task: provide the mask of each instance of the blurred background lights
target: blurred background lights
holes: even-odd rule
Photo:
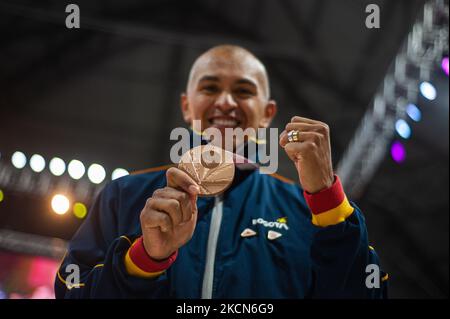
[[[81,162],[77,160],[73,160],[69,163],[68,168],[68,172],[71,177],[76,180],[80,179],[84,174],[85,172],[85,167],[82,162]]]
[[[442,61],[441,65],[443,70],[448,77],[449,75],[449,57],[444,57],[442,60]]]
[[[406,152],[404,147],[403,144],[398,141],[394,141],[391,146],[391,155],[394,161],[398,163],[402,163],[405,160],[406,156]]]
[[[105,178],[106,174],[105,170],[101,165],[97,164],[93,164],[89,167],[88,172],[88,177],[92,183],[96,184],[100,184]]]
[[[4,199],[4,194],[2,190],[0,188],[0,204]]]
[[[128,175],[129,175],[129,172],[126,170],[122,168],[119,168],[115,169],[112,173],[112,180],[114,180],[121,177]]]
[[[30,159],[30,166],[33,171],[38,173],[43,171],[45,167],[45,160],[42,156],[38,154],[34,154]]]
[[[437,95],[437,92],[434,86],[430,83],[425,81],[421,83],[419,88],[421,93],[425,98],[429,100],[433,100],[436,99]]]
[[[407,122],[405,120],[401,119],[398,119],[395,124],[395,128],[397,132],[402,138],[407,139],[411,136],[411,129]]]
[[[57,157],[56,157],[52,159],[49,164],[49,168],[52,174],[56,176],[60,176],[64,173],[66,169],[66,165],[64,161],[61,159]]]
[[[82,219],[86,217],[87,213],[87,207],[82,203],[78,202],[74,204],[73,208],[73,212],[76,217],[80,219]]]
[[[415,105],[411,103],[407,105],[406,111],[408,115],[413,121],[418,122],[421,120],[422,116],[420,109]]]
[[[53,210],[55,213],[60,215],[64,214],[68,211],[70,206],[70,202],[68,198],[65,196],[61,194],[58,194],[54,195],[51,201],[51,206]]]
[[[14,167],[21,169],[24,167],[25,167],[27,160],[25,154],[19,151],[18,151],[14,153],[11,158],[11,161]]]

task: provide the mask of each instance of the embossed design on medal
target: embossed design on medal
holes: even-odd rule
[[[197,183],[200,189],[199,196],[214,196],[224,192],[231,184],[233,180],[235,171],[233,157],[233,153],[212,145],[200,145],[186,152],[181,158],[178,167],[191,176]]]

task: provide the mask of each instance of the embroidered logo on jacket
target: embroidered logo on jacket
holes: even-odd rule
[[[252,222],[253,225],[262,224],[264,227],[281,229],[289,230],[289,228],[287,224],[287,219],[286,217],[283,217],[279,218],[275,221],[267,221],[262,218],[253,219]]]

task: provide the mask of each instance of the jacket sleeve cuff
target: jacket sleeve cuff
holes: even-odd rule
[[[324,227],[337,224],[342,222],[353,213],[354,209],[350,204],[346,197],[341,183],[339,177],[335,174],[335,181],[331,187],[314,194],[304,191],[304,197],[312,213],[312,222],[314,225]]]
[[[171,266],[176,259],[178,252],[177,250],[170,256],[166,259],[161,261],[157,261],[151,258],[147,253],[143,244],[143,238],[139,237],[131,246],[128,250],[125,256],[125,265],[127,272],[131,275],[146,278],[151,278],[156,277],[162,274],[167,269]]]

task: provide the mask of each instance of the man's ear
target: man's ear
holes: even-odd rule
[[[263,116],[261,119],[260,123],[260,127],[266,128],[269,127],[270,124],[272,120],[275,116],[277,112],[277,106],[276,101],[272,100],[269,100],[265,107]]]
[[[184,121],[189,125],[191,125],[192,121],[192,118],[188,103],[188,99],[186,93],[182,93],[180,97],[180,104],[183,117]]]

